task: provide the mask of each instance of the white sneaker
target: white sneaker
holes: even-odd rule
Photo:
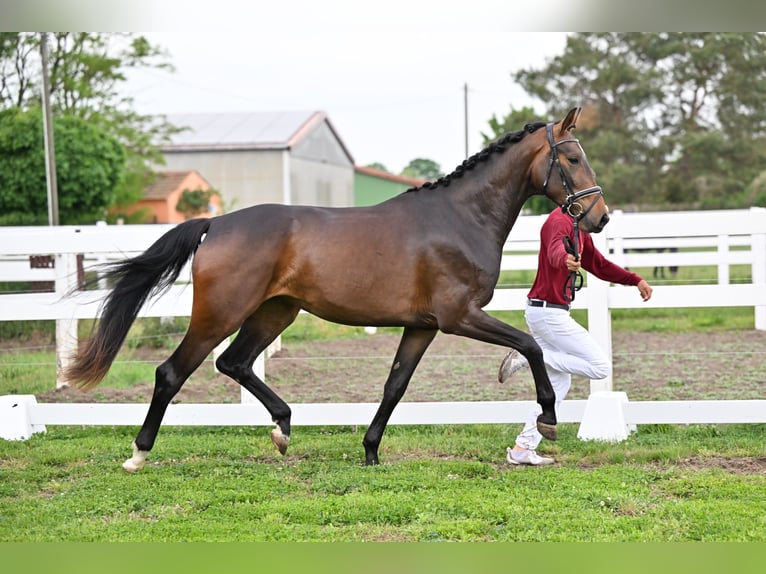
[[[507,354],[501,363],[498,374],[498,380],[501,384],[507,381],[518,371],[529,366],[527,359],[516,350],[514,349]]]
[[[513,465],[529,465],[533,466],[548,465],[555,463],[554,459],[538,455],[535,451],[530,449],[522,450],[515,450],[511,447],[507,447],[507,462]]]

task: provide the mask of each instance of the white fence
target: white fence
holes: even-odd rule
[[[587,286],[578,293],[573,307],[587,310],[589,330],[611,357],[611,308],[752,307],[756,329],[766,330],[766,209],[633,214],[616,212],[604,233],[592,235],[597,247],[621,265],[634,268],[706,265],[717,267],[717,283],[701,285],[675,284],[656,287],[652,299],[644,304],[633,287],[613,286],[588,275]],[[82,226],[0,228],[0,281],[54,281],[55,292],[0,295],[0,320],[52,319],[57,321],[57,363],[61,368],[76,343],[76,320],[95,317],[104,291],[81,292],[68,299],[63,295],[76,285],[76,254],[83,254],[87,263],[138,254],[171,227],[164,225]],[[581,422],[581,437],[622,439],[633,425],[655,423],[766,422],[766,401],[705,401],[629,402],[623,393],[612,393],[612,380],[592,381],[589,401],[566,401],[559,412],[561,422]],[[3,397],[0,407],[9,420],[19,418],[27,432],[52,424],[141,424],[146,405],[36,404],[33,397]],[[404,403],[396,408],[390,424],[493,423],[523,422],[530,404],[525,402],[435,403]],[[170,405],[166,424],[271,424],[267,413],[260,403],[235,405]],[[522,216],[516,223],[506,245],[502,269],[536,270],[539,230],[545,216]],[[378,403],[293,405],[293,424],[368,424]],[[186,316],[190,313],[193,288],[186,273],[180,282],[141,310],[140,316]],[[486,310],[524,309],[528,288],[498,288]],[[752,282],[731,284],[731,265],[749,265]],[[29,255],[54,255],[56,268],[29,269]]]

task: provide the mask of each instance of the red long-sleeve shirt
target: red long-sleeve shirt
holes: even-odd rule
[[[528,295],[529,299],[537,299],[560,304],[569,304],[564,295],[564,288],[570,273],[566,266],[566,252],[563,237],[574,239],[574,230],[572,218],[557,208],[552,211],[541,228],[541,242],[538,260],[538,270],[532,287]],[[635,286],[642,280],[640,276],[608,260],[595,247],[589,233],[579,230],[579,248],[582,268],[603,280],[613,283]]]

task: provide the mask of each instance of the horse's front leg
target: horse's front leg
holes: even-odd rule
[[[550,440],[557,440],[557,420],[555,410],[555,394],[545,367],[542,350],[531,335],[508,325],[484,312],[480,308],[464,315],[462,319],[442,328],[446,332],[467,337],[489,343],[514,348],[527,358],[535,383],[537,402],[541,405],[542,411],[537,420],[537,428],[544,437]]]
[[[404,394],[412,375],[420,360],[437,333],[437,329],[417,329],[405,328],[387,380],[384,387],[384,395],[381,403],[363,439],[366,457],[366,465],[379,465],[378,450],[386,426],[394,409]]]

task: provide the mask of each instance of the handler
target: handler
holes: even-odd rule
[[[625,285],[637,286],[643,301],[649,301],[653,288],[640,276],[608,260],[595,247],[589,233],[582,231],[574,232],[573,218],[559,207],[550,213],[542,227],[538,269],[532,288],[529,293],[525,316],[530,332],[542,349],[545,365],[555,394],[557,408],[570,390],[572,374],[594,379],[605,379],[611,372],[610,361],[587,330],[575,321],[569,314],[570,304],[574,297],[576,287],[571,274],[579,275],[581,267],[602,280]],[[542,409],[537,403],[529,416],[521,433],[517,436],[514,448],[507,447],[507,462],[514,465],[551,465],[555,460],[537,454],[536,449],[543,437],[537,429],[536,420]],[[504,383],[522,368],[528,367],[527,359],[515,350],[511,350],[502,361],[498,374],[499,382]],[[572,245],[578,245],[576,255]]]

